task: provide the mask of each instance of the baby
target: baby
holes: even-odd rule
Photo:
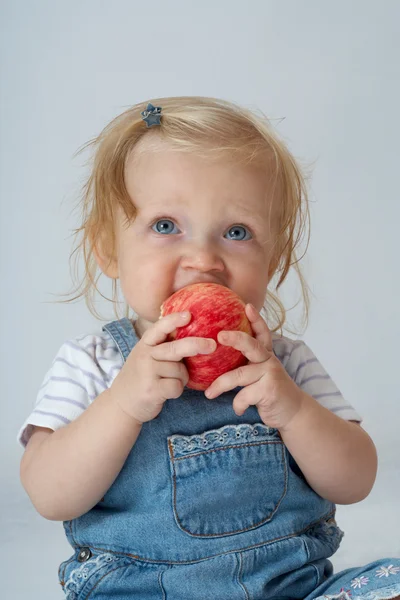
[[[335,505],[361,502],[371,492],[377,472],[377,455],[373,441],[361,426],[362,418],[343,397],[307,344],[281,335],[286,311],[275,293],[293,266],[299,274],[307,311],[307,289],[296,254],[308,216],[307,191],[301,170],[285,144],[278,138],[266,119],[232,103],[205,97],[173,97],[137,104],[112,121],[96,139],[93,167],[83,193],[83,216],[77,248],[83,255],[86,274],[75,296],[84,296],[93,312],[98,268],[119,287],[128,307],[127,315],[104,326],[101,333],[66,341],[59,350],[39,392],[36,405],[18,433],[25,450],[21,463],[21,481],[37,511],[47,519],[62,521],[74,554],[60,565],[59,580],[68,600],[143,599],[200,600],[367,599],[400,598],[400,558],[385,559],[335,574],[330,559],[344,537],[335,520]],[[254,336],[238,331],[219,333],[218,340],[192,337],[169,342],[169,334],[191,321],[191,312],[173,313],[160,319],[160,306],[173,293],[189,284],[211,281],[231,289],[243,299]],[[205,392],[189,389],[185,357],[213,353],[219,343],[238,349],[248,360],[248,364],[218,377]]]

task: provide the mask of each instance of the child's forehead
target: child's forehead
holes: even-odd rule
[[[195,203],[199,197],[216,198],[214,210],[221,204],[229,208],[229,213],[242,214],[244,218],[250,210],[261,219],[273,220],[275,211],[277,194],[276,173],[271,173],[266,162],[262,164],[256,162],[248,164],[230,160],[228,155],[219,155],[218,159],[206,155],[180,151],[167,140],[149,132],[138,143],[126,161],[125,182],[129,196],[137,209],[162,209],[171,204],[185,206],[189,198]],[[193,199],[188,195],[193,191]]]
[[[208,185],[226,187],[228,194],[238,189],[248,188],[249,193],[257,188],[271,191],[272,184],[276,179],[276,170],[272,168],[271,161],[266,160],[261,162],[232,159],[228,152],[216,154],[211,151],[207,155],[207,149],[200,153],[182,150],[166,141],[152,138],[148,144],[141,143],[128,155],[125,165],[125,181],[128,189],[141,187],[152,188],[160,184],[177,190],[194,185],[205,189]]]
[[[215,202],[215,209],[221,204],[245,214],[249,207],[255,205],[264,206],[272,202],[271,188],[268,184],[268,178],[262,173],[254,173],[248,167],[242,171],[238,168],[228,164],[224,165],[205,165],[205,169],[191,156],[164,161],[150,160],[140,165],[133,166],[127,169],[125,176],[126,189],[132,200],[139,204],[158,205],[165,203],[184,206],[189,201],[195,202],[206,201]]]

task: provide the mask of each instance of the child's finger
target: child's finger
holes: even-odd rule
[[[188,311],[184,311],[170,314],[161,318],[153,324],[153,326],[146,330],[141,339],[147,346],[155,346],[167,340],[169,335],[177,328],[187,325],[191,319],[191,313]]]
[[[241,397],[238,398],[239,394],[238,393],[233,402],[232,407],[234,411],[237,416],[242,416],[249,406],[248,402],[244,401]]]
[[[218,377],[209,387],[205,392],[206,397],[210,399],[215,398],[223,393],[231,390],[239,386],[242,387],[248,386],[256,382],[261,378],[265,371],[263,365],[257,364],[249,364],[228,372]]]
[[[255,338],[244,332],[240,331],[224,331],[219,332],[217,337],[218,341],[221,345],[229,346],[239,351],[252,363],[259,363],[264,362],[270,358],[271,353],[259,339]]]
[[[266,323],[259,313],[252,304],[246,304],[246,314],[250,322],[256,339],[260,341],[264,347],[271,352],[273,351],[272,340],[272,335]]]
[[[153,347],[150,353],[152,358],[161,361],[179,361],[186,357],[195,356],[199,354],[209,354],[214,352],[217,348],[217,344],[215,340],[211,338],[189,337],[163,343]]]
[[[249,407],[257,404],[260,400],[259,393],[257,385],[252,385],[251,387],[247,387],[242,390],[235,396],[233,400],[232,407],[236,414],[239,416],[243,415]]]

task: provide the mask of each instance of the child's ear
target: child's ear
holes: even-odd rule
[[[104,274],[108,277],[116,280],[119,276],[118,261],[115,252],[114,253],[110,247],[110,244],[106,244],[103,240],[98,239],[93,247],[93,253],[96,261],[99,267]]]

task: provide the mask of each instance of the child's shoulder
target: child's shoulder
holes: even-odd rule
[[[302,340],[290,338],[282,335],[272,334],[273,346],[273,350],[275,355],[280,361],[291,376],[297,376],[300,370],[315,371],[321,368],[321,364],[309,346]]]
[[[299,357],[303,354],[304,350],[309,350],[304,341],[300,340],[296,340],[285,336],[273,333],[272,336],[273,350],[278,359],[285,364],[292,358]]]
[[[104,331],[97,331],[80,335],[68,339],[64,341],[59,349],[56,359],[58,358],[67,362],[69,361],[75,364],[84,364],[88,365],[93,364],[100,366],[105,362],[112,363],[121,363],[121,357],[118,349],[114,341],[108,333]]]

